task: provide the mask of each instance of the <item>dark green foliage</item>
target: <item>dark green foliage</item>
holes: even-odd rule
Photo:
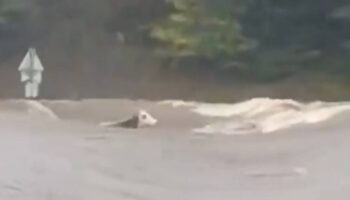
[[[228,9],[218,9],[223,7],[211,7],[211,4],[206,4],[205,1],[195,0],[171,0],[169,2],[173,10],[166,19],[162,20],[154,25],[151,34],[152,37],[162,42],[169,54],[177,57],[186,56],[200,56],[212,58],[234,55],[237,51],[242,50],[244,42],[244,38],[241,34],[239,25],[237,21],[230,13]],[[167,52],[163,48],[161,52]]]
[[[349,86],[350,64],[350,0],[131,0],[0,0],[0,85],[17,84],[17,74],[15,69],[28,46],[36,46],[47,68],[47,90],[50,95],[59,96],[60,92],[75,94],[86,88],[85,93],[90,95],[92,90],[97,93],[120,94],[128,93],[132,86],[143,92],[147,93],[141,85],[146,87],[144,83],[161,79],[160,83],[154,83],[158,88],[153,91],[158,94],[168,90],[165,85],[169,80],[169,76],[173,76],[174,88],[180,87],[177,78],[187,76],[193,91],[194,85],[205,88],[204,84],[226,87],[244,82],[255,83],[277,83],[287,80],[299,80],[299,76],[315,84],[321,80],[341,80]],[[110,88],[110,93],[99,88]],[[184,89],[189,87],[182,80]]]
[[[160,41],[163,48],[160,52],[167,52],[174,57],[185,56],[194,56],[216,60],[226,60],[228,64],[233,61],[245,62],[245,70],[254,77],[266,79],[283,77],[307,70],[316,70],[321,71],[330,67],[329,60],[333,60],[336,65],[332,67],[345,69],[347,65],[338,66],[339,61],[334,61],[339,58],[338,53],[349,54],[350,18],[350,4],[344,0],[328,1],[324,0],[316,2],[311,0],[282,1],[270,0],[220,0],[216,1],[204,0],[170,0],[172,10],[167,18],[162,20],[154,25],[152,31],[152,37]],[[349,57],[344,55],[343,62],[350,63]],[[212,67],[223,68],[219,64]]]

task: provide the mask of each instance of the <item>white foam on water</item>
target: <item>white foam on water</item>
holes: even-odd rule
[[[1,116],[5,118],[10,116],[17,117],[23,117],[28,118],[26,117],[41,119],[55,120],[59,120],[59,118],[54,112],[54,111],[49,108],[39,101],[31,100],[8,100],[10,101],[5,101],[1,102]]]
[[[199,104],[199,102],[192,102],[180,100],[163,100],[165,101],[160,101],[159,104],[166,105],[171,105],[173,107],[177,107],[186,106],[186,107],[190,106],[194,106]]]
[[[249,171],[245,173],[246,176],[258,178],[276,178],[281,177],[279,178],[285,177],[289,177],[304,176],[308,175],[308,171],[306,168],[302,167],[291,167],[293,168],[277,169],[264,169],[252,171]]]
[[[33,115],[47,118],[55,120],[59,120],[59,118],[52,110],[41,103],[37,101],[27,100],[29,101],[23,101],[27,104],[28,108],[28,113],[31,115]]]
[[[215,117],[220,117],[225,119],[218,120],[216,123],[209,124],[203,127],[194,129],[194,133],[210,133],[233,134],[266,133],[270,133],[291,127],[298,124],[314,124],[326,121],[330,119],[336,115],[345,111],[350,111],[350,103],[329,103],[318,101],[307,103],[302,103],[289,99],[254,98],[250,100],[235,104],[215,104],[195,102],[185,102],[177,100],[173,101],[164,101],[161,103],[171,105],[175,107],[182,106],[188,107],[194,112],[202,116]]]
[[[168,100],[160,102],[162,104],[166,104],[170,105],[174,107],[191,107],[194,112],[204,116],[219,117],[228,117],[236,115],[253,115],[265,112],[265,111],[269,112],[280,109],[280,106],[286,106],[298,108],[302,106],[301,104],[292,100],[285,100],[265,98],[256,98],[240,103],[234,104],[214,103],[216,104],[211,103],[195,102],[188,102],[180,100]]]

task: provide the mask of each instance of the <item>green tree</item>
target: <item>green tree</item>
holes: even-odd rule
[[[240,27],[237,21],[232,14],[229,9],[221,9],[225,6],[220,7],[213,5],[209,1],[197,0],[169,0],[169,3],[172,10],[167,18],[156,23],[152,28],[151,37],[161,42],[163,47],[160,52],[161,52],[174,57],[193,56],[197,56],[209,58],[226,57],[232,56],[236,53],[244,48],[245,40],[241,33]]]

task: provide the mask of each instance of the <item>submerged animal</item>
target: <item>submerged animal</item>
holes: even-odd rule
[[[130,118],[126,120],[120,121],[108,122],[104,122],[100,123],[100,126],[109,127],[114,127],[133,128],[138,128],[148,126],[153,126],[157,124],[158,122],[158,120],[153,117],[147,112],[144,110],[139,110],[137,114],[135,114]]]

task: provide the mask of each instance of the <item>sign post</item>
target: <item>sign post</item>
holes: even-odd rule
[[[35,48],[29,48],[29,49],[18,69],[20,71],[21,75],[21,82],[23,82],[25,86],[25,97],[28,98],[37,98],[39,94],[39,88],[42,81],[42,75],[44,68],[38,56]]]

